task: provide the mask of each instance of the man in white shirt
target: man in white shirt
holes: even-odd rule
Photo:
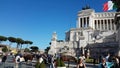
[[[20,56],[18,54],[15,59],[16,64],[16,68],[18,68],[18,65],[20,61]]]

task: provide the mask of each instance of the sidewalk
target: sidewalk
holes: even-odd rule
[[[86,64],[86,68],[98,68],[98,64],[92,65],[94,64],[88,63],[84,63]],[[65,63],[66,67],[69,68],[76,68],[77,64],[75,63],[70,63],[68,67],[68,63]]]

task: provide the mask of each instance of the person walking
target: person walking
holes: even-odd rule
[[[2,58],[2,63],[5,68],[5,62],[7,58],[7,54],[4,54]]]
[[[86,67],[85,63],[84,63],[82,58],[80,58],[77,65],[77,68],[86,68]]]
[[[114,59],[114,68],[120,68],[119,64],[119,60],[117,56],[115,56]]]
[[[106,58],[102,58],[102,63],[99,64],[98,68],[111,68],[114,64],[115,63],[109,62],[108,61],[107,63]]]
[[[46,68],[46,66],[43,59],[43,56],[40,56],[38,61],[37,62],[35,66],[35,68]]]
[[[20,60],[20,56],[18,54],[15,58],[16,68],[18,68]]]
[[[112,60],[110,59],[111,57],[109,52],[108,55],[105,57],[106,61],[106,62],[110,62]]]

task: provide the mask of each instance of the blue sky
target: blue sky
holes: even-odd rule
[[[50,40],[51,42],[52,33],[55,32],[57,33],[59,41],[60,40],[64,40],[65,36],[65,32],[69,30],[71,28],[75,28],[76,26],[77,15],[78,11],[80,11],[82,7],[83,7],[87,4],[90,5],[91,8],[95,9],[96,12],[103,12],[102,7],[103,9],[103,5],[107,0],[0,0],[0,35],[9,37],[9,36],[21,38],[25,40],[28,40],[33,41],[33,45],[37,46],[41,49],[45,49],[49,44]],[[5,42],[4,42],[4,43],[8,44]]]

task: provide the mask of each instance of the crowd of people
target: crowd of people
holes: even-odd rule
[[[57,65],[56,61],[56,57],[52,55],[44,54],[34,54],[36,53],[32,54],[24,54],[18,53],[14,55],[12,53],[8,56],[10,56],[14,58],[13,60],[14,64],[15,62],[16,68],[22,68],[21,65],[22,67],[22,63],[24,63],[32,65],[32,63],[35,62],[35,65],[33,65],[35,68],[45,68],[47,67],[46,66],[50,68],[56,68],[56,63]],[[120,68],[120,57],[116,56],[113,56],[109,54],[105,57],[101,57],[101,58],[98,64],[99,64],[98,67],[99,68]],[[85,59],[86,59],[84,55],[82,55],[79,59],[77,63],[76,64],[76,68],[86,68],[87,67],[86,64]],[[7,54],[4,54],[2,57],[1,61],[3,65],[4,65],[7,59]],[[40,67],[43,62],[45,66],[45,67]],[[37,61],[39,63],[37,66]],[[57,57],[58,58],[61,56]],[[95,62],[94,60],[93,63]],[[33,61],[34,60],[36,61]]]
[[[19,51],[17,54],[13,55],[12,53],[8,54],[3,54],[1,58],[0,59],[1,59],[0,64],[1,62],[4,67],[6,65],[4,65],[7,59],[8,55],[12,57],[13,58],[13,62],[11,63],[15,63],[15,68],[22,68],[22,64],[25,63],[26,65],[30,65],[36,67],[37,62],[39,62],[39,64],[44,63],[45,65],[46,66],[50,68],[55,68],[55,62],[54,64],[55,60],[54,57],[52,55],[44,54],[28,53],[30,54],[26,53],[28,54],[21,54]],[[38,67],[40,68],[40,66]],[[35,64],[32,64],[33,63]],[[42,66],[42,68],[43,68],[43,67]]]

